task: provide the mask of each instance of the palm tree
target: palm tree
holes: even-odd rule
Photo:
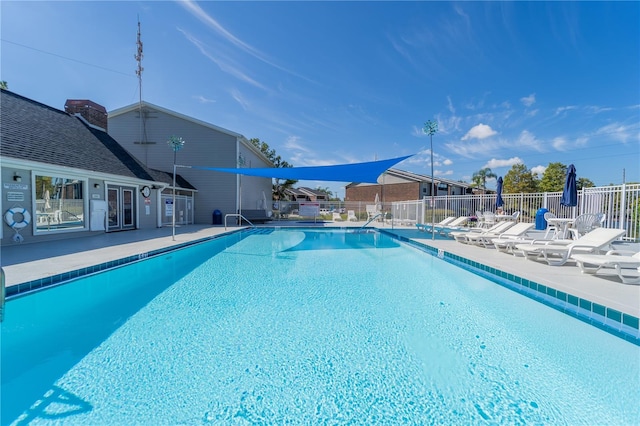
[[[0,88],[3,89],[7,90],[8,88],[8,83],[5,81],[0,81]]]
[[[483,193],[486,192],[486,183],[487,179],[492,178],[497,178],[496,174],[492,172],[490,168],[483,168],[474,173],[472,177],[473,185],[474,187],[483,189]]]

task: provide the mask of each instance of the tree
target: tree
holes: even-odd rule
[[[253,138],[248,140],[263,153],[267,159],[273,163],[274,167],[279,168],[288,168],[293,166],[276,154],[275,149],[270,148],[268,144],[257,138]],[[285,198],[285,193],[286,189],[290,188],[297,183],[297,180],[288,179],[283,182],[281,182],[279,178],[274,178],[272,181],[272,199],[279,200]]]
[[[326,194],[328,200],[332,200],[333,198],[333,194],[329,187],[322,188],[318,186],[316,189],[316,191]]]
[[[483,168],[476,172],[472,175],[472,186],[477,188],[481,188],[486,193],[486,183],[487,179],[492,178],[497,178],[496,174],[492,172],[490,168]]]
[[[559,192],[563,190],[566,179],[567,170],[567,166],[559,162],[553,162],[548,165],[544,172],[539,184],[539,190],[543,192]]]
[[[5,81],[0,81],[0,88],[3,89],[7,90],[8,88],[8,83]]]
[[[579,177],[576,182],[577,188],[579,190],[590,187],[594,187],[596,186],[591,180],[587,179],[589,178]]]
[[[524,164],[520,163],[518,164],[514,164],[510,170],[506,174],[503,180],[503,193],[530,193],[538,191],[538,182],[531,171]]]

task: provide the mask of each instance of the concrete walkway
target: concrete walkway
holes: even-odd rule
[[[11,286],[118,259],[205,238],[239,229],[238,227],[229,227],[225,230],[224,226],[190,225],[176,228],[174,241],[171,228],[164,228],[108,233],[56,241],[7,246],[1,249],[1,263],[6,275],[6,285]],[[404,237],[536,282],[579,297],[584,298],[638,318],[640,314],[640,285],[623,284],[616,277],[583,275],[572,262],[562,266],[553,266],[502,253],[496,250],[462,244],[452,240],[432,240],[430,234],[418,231],[415,227],[392,227],[386,223],[375,222],[369,225],[390,231]],[[362,226],[364,222],[345,222],[305,223],[271,222],[266,226],[310,226],[355,227]]]

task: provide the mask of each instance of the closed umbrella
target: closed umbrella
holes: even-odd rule
[[[565,185],[564,187],[560,204],[564,206],[571,207],[577,206],[578,197],[577,196],[576,170],[572,163],[568,168]]]
[[[499,177],[497,181],[497,188],[496,193],[497,191],[496,202],[496,208],[502,207],[504,205],[504,201],[502,197],[503,183],[503,178]]]

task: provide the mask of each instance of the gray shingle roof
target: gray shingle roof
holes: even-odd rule
[[[171,184],[172,180],[171,173],[153,170],[145,166],[105,132],[89,126],[79,118],[6,90],[0,90],[0,155],[7,157],[73,168]],[[194,189],[188,182],[181,178],[176,178],[179,187]]]

